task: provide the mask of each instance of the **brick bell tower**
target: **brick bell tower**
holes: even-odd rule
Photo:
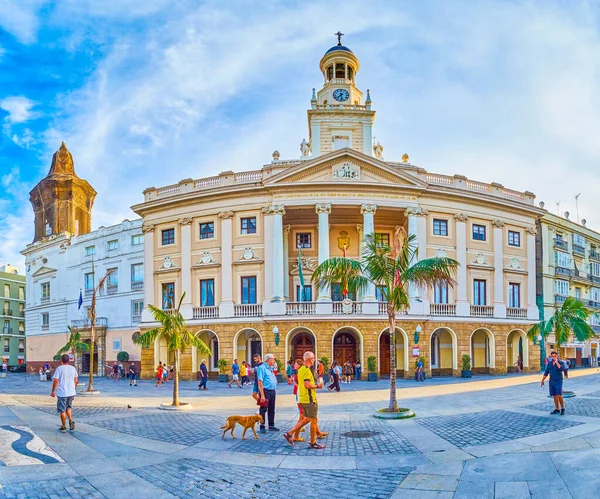
[[[86,180],[80,179],[75,173],[73,158],[63,141],[61,147],[53,156],[52,163],[48,175],[36,185],[30,193],[30,199],[35,215],[35,228],[34,243],[50,235],[68,232],[77,235],[85,234],[91,231],[91,215],[93,203],[97,193]]]

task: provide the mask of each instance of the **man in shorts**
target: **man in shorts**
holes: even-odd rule
[[[549,393],[554,399],[555,409],[550,414],[554,415],[558,414],[563,415],[565,414],[565,407],[562,395],[563,374],[565,370],[565,367],[563,362],[559,360],[558,355],[556,351],[552,351],[550,360],[546,366],[541,385],[543,387],[547,377],[550,376],[549,389]]]
[[[238,364],[238,360],[236,359],[235,358],[232,367],[232,379],[229,383],[228,386],[231,388],[232,383],[235,382],[239,388],[243,388],[242,387],[239,382],[239,376],[240,368]]]
[[[57,409],[60,415],[61,423],[60,432],[66,432],[66,419],[69,418],[69,428],[71,431],[75,429],[75,423],[72,416],[72,403],[76,393],[76,388],[78,381],[78,375],[76,369],[71,365],[69,365],[69,354],[63,354],[61,357],[61,365],[54,371],[51,397],[58,397],[57,404]]]
[[[302,408],[302,419],[288,432],[283,435],[289,444],[294,446],[294,437],[297,431],[310,422],[310,443],[308,448],[317,450],[326,448],[325,446],[317,442],[318,426],[318,406],[316,396],[316,389],[324,387],[322,383],[316,384],[314,378],[311,368],[315,361],[314,352],[306,351],[303,357],[303,366],[298,369],[298,380],[299,402]]]

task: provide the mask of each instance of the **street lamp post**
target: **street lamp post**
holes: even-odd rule
[[[273,328],[274,337],[275,345],[278,346],[279,344],[280,339],[279,334],[279,330],[277,326],[275,325]]]

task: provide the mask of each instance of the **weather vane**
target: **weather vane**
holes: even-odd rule
[[[334,35],[338,37],[338,46],[341,46],[341,37],[344,36],[344,33],[341,33],[339,30],[338,32],[334,34]]]

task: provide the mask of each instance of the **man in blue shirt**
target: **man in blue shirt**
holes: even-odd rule
[[[228,386],[231,388],[232,383],[235,381],[238,387],[239,388],[243,388],[242,387],[239,382],[239,369],[238,360],[234,358],[234,362],[232,366],[232,380],[230,381]]]
[[[563,362],[559,360],[558,355],[556,351],[552,351],[551,356],[547,365],[541,383],[542,388],[547,377],[550,376],[549,389],[550,395],[554,398],[555,410],[550,413],[554,415],[558,414],[563,415],[565,414],[565,407],[562,395],[563,372],[566,370]]]
[[[260,429],[260,433],[266,433],[265,424],[265,416],[268,412],[268,426],[270,431],[280,431],[275,426],[274,420],[275,416],[275,408],[277,381],[273,369],[275,362],[275,357],[271,354],[266,354],[263,363],[257,366],[256,377],[258,385],[260,408],[259,412],[263,419]]]

